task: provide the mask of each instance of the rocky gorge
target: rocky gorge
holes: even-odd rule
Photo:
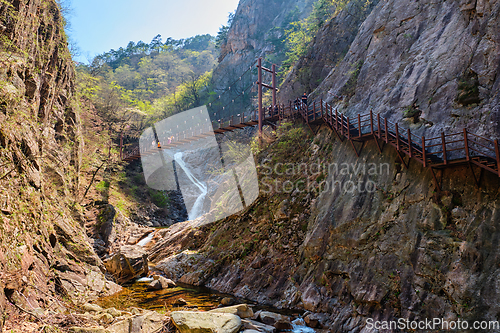
[[[439,189],[429,169],[413,161],[403,162],[389,145],[380,152],[373,141],[365,144],[358,159],[349,142],[340,140],[326,125],[309,127],[296,119],[285,120],[271,132],[268,128],[260,145],[253,146],[260,185],[259,197],[241,212],[215,221],[203,215],[187,222],[187,213],[178,193],[166,210],[149,203],[139,208],[125,206],[118,193],[108,192],[109,200],[93,197],[82,204],[94,169],[84,169],[83,156],[89,153],[89,142],[84,140],[86,112],[76,100],[74,70],[63,29],[63,20],[57,4],[52,1],[0,1],[2,49],[0,57],[1,176],[0,309],[5,319],[0,322],[6,329],[83,332],[269,332],[282,331],[377,332],[366,325],[368,320],[422,320],[441,317],[447,320],[497,321],[500,303],[498,288],[499,261],[500,179],[485,171],[478,187],[471,169],[464,167],[445,169]],[[307,52],[288,72],[277,96],[284,103],[307,91],[311,102],[323,100],[348,115],[373,111],[422,135],[435,136],[444,131],[459,131],[466,127],[477,134],[499,139],[500,77],[500,0],[387,1],[351,1],[319,30]],[[256,57],[274,54],[270,39],[295,6],[305,19],[314,6],[309,1],[241,1],[221,52],[220,63],[213,75],[222,83],[252,64]],[[191,286],[211,288],[205,294],[220,293],[205,306],[177,297]],[[115,162],[107,168],[109,174],[122,172],[139,184],[140,164]],[[143,304],[126,304],[138,282]],[[167,295],[175,295],[173,304],[147,305]],[[111,154],[111,148],[104,145],[99,154]],[[277,313],[288,309],[293,315]],[[105,303],[114,294],[114,303]]]

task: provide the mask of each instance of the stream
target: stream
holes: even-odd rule
[[[147,291],[147,285],[151,279],[147,278],[142,278],[132,284],[125,286],[121,292],[107,297],[101,298],[95,303],[104,308],[108,308],[113,307],[119,310],[125,310],[130,307],[138,307],[144,309],[153,310],[162,313],[173,311],[186,310],[194,310],[207,311],[216,308],[224,297],[229,297],[234,298],[234,296],[220,293],[204,287],[198,287],[181,284],[174,288],[163,289],[156,291]],[[282,310],[264,306],[256,305],[246,300],[240,299],[236,299],[238,303],[245,303],[253,306],[253,311],[264,310],[282,314],[294,318],[300,318],[302,311]],[[312,333],[316,332],[314,329],[304,326],[303,321],[299,319],[293,324],[293,333]],[[181,298],[186,301],[186,305],[179,306],[174,304]],[[301,323],[303,325],[296,325]]]

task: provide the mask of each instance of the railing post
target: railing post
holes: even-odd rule
[[[494,142],[495,146],[495,150],[497,163],[497,172],[500,178],[500,152],[499,148],[498,139],[495,139]]]
[[[272,66],[272,85],[273,93],[272,91],[273,105],[273,111],[277,103],[276,94],[277,89],[276,76],[276,66],[274,63]]]
[[[425,136],[422,136],[422,150],[423,162],[423,166],[426,167],[427,167],[426,155],[425,140]]]
[[[388,123],[387,118],[384,118],[385,134],[385,140],[387,144],[388,142]]]
[[[338,110],[336,107],[335,112],[335,127],[337,131],[339,130],[338,127]],[[343,134],[342,132],[341,130],[341,134]]]
[[[447,165],[447,160],[446,147],[445,136],[443,131],[441,134],[442,143],[443,155],[443,160],[445,165]]]
[[[411,159],[412,155],[412,147],[411,132],[409,128],[408,129],[408,138],[409,152],[409,156]]]
[[[358,114],[358,134],[360,138],[362,136],[361,121],[361,117],[359,113]]]
[[[464,144],[466,157],[467,161],[470,161],[470,154],[468,144],[468,139],[467,130],[465,127],[463,131],[464,133]]]
[[[396,138],[396,146],[398,151],[400,150],[400,146],[399,133],[398,123],[395,124]]]
[[[377,126],[378,138],[381,139],[381,127],[380,118],[380,114],[377,114]]]
[[[346,118],[347,124],[346,123],[347,131],[348,138],[350,141],[350,122],[349,117]]]
[[[321,117],[323,117],[323,102],[322,97],[320,101],[321,105],[320,107],[321,113]]]
[[[374,135],[374,131],[373,118],[373,112],[374,111],[370,110],[370,124],[371,134]]]
[[[316,119],[316,103],[314,100],[313,105],[313,121],[317,120]]]
[[[257,64],[258,70],[258,122],[259,136],[262,137],[263,121],[262,97],[262,68],[262,58],[259,57],[258,60],[258,66]]]

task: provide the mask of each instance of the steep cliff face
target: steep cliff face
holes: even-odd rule
[[[363,113],[371,109],[394,121],[401,121],[404,117],[404,111],[414,106],[422,112],[416,124],[407,124],[422,134],[435,134],[442,131],[468,127],[476,133],[499,137],[500,77],[500,1],[467,1],[433,1],[382,1],[364,22],[343,61],[332,71],[311,96],[333,102],[344,109],[348,114]],[[332,40],[336,40],[336,36],[331,36]],[[344,99],[338,102],[340,95]]]
[[[100,269],[104,267],[90,245],[81,224],[81,213],[75,201],[79,187],[80,155],[82,144],[79,129],[78,106],[72,102],[74,71],[64,32],[62,16],[55,1],[29,0],[0,2],[0,161],[1,220],[0,227],[0,309],[5,312],[6,299],[24,308],[28,302],[31,306],[46,308],[55,301],[46,295],[57,294],[78,298],[84,296],[94,297],[116,287],[107,281]]]
[[[229,84],[232,82],[255,62],[258,57],[266,57],[266,55],[274,53],[273,46],[269,39],[270,37],[279,38],[282,36],[275,36],[272,28],[281,26],[289,13],[297,9],[300,14],[299,18],[307,17],[312,8],[313,0],[275,0],[271,1],[259,0],[245,0],[240,2],[236,11],[233,22],[228,33],[227,41],[221,47],[221,53],[219,59],[219,64],[214,71],[213,77],[218,87],[222,90],[226,90]],[[242,87],[255,80],[255,75],[246,81]]]
[[[500,307],[498,280],[500,256],[497,244],[500,236],[497,224],[500,219],[499,178],[490,173],[484,173],[480,188],[476,186],[470,169],[463,167],[444,170],[442,191],[438,190],[429,170],[412,161],[407,169],[403,168],[396,151],[386,145],[381,155],[374,142],[366,143],[358,159],[349,142],[339,140],[325,126],[314,136],[305,128],[287,131],[259,155],[260,173],[262,183],[260,199],[240,216],[228,218],[213,224],[187,223],[163,232],[164,239],[153,249],[153,258],[164,272],[179,281],[208,286],[226,292],[283,307],[298,307],[320,313],[324,325],[336,332],[368,332],[367,319],[381,320],[402,318],[412,320],[443,318],[447,320],[497,320]],[[473,132],[499,138],[500,1],[379,1],[354,36],[338,35],[333,27],[345,22],[333,21],[320,32],[307,58],[299,61],[281,90],[282,98],[293,97],[312,77],[325,75],[327,66],[336,65],[311,95],[312,99],[324,98],[349,116],[374,110],[424,136],[439,133],[443,130],[455,131],[467,127]],[[344,57],[325,55],[322,50],[331,50],[327,43],[348,50]],[[405,113],[409,108],[422,112],[412,119],[406,119]],[[325,182],[322,188],[303,186],[313,181]]]
[[[308,94],[315,90],[338,64],[343,60],[358,32],[361,25],[379,1],[351,1],[347,5],[341,12],[326,23],[318,32],[304,57],[299,59],[280,87],[279,98],[282,103],[293,100],[304,93]]]

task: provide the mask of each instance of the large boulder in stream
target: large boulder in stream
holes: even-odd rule
[[[243,319],[246,318],[251,318],[254,314],[252,309],[246,304],[241,304],[227,307],[223,307],[211,310],[208,312],[219,313],[230,313],[238,316]]]
[[[115,253],[112,257],[104,261],[104,264],[109,273],[115,277],[118,283],[124,283],[141,276],[145,276],[149,273],[148,262],[148,255],[140,246],[130,245],[127,245],[120,247],[119,251]]]
[[[234,333],[238,332],[241,326],[241,318],[233,314],[227,313],[194,312],[188,311],[177,311],[171,313],[172,321],[181,333],[190,333],[194,332],[199,333]]]

